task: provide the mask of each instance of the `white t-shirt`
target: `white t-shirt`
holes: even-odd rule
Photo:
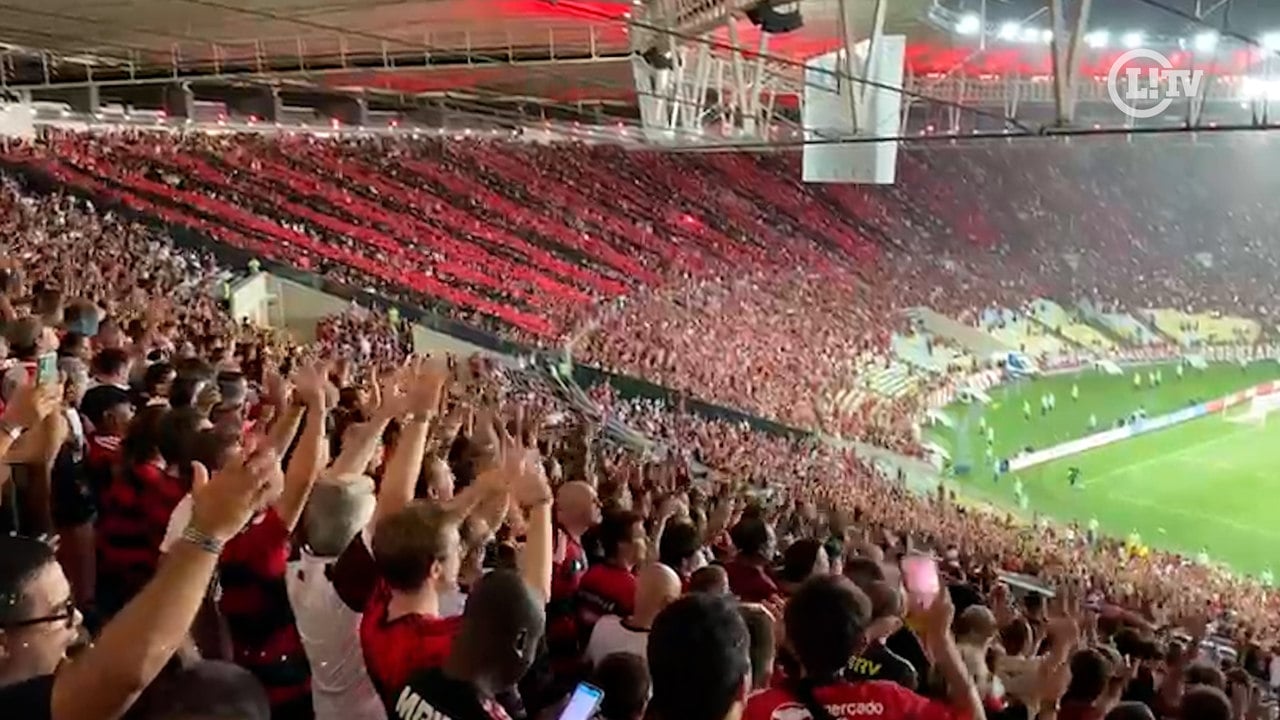
[[[441,592],[439,600],[439,616],[443,618],[453,617],[462,615],[466,605],[467,595],[457,588]]]
[[[606,657],[615,653],[631,653],[645,660],[649,631],[630,629],[623,624],[623,619],[615,615],[607,615],[600,618],[593,629],[583,658],[593,667]]]
[[[315,720],[386,720],[385,709],[368,676],[362,652],[359,634],[361,615],[353,611],[341,600],[325,572],[326,566],[334,559],[317,557],[304,550],[299,560],[289,563],[286,579],[287,594],[294,613],[298,631],[311,666]]]

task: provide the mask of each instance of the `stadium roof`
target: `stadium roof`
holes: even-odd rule
[[[40,99],[65,100],[56,93],[94,86],[103,101],[142,107],[161,107],[156,91],[175,81],[189,82],[202,96],[270,85],[283,93],[306,94],[360,94],[373,106],[397,109],[431,106],[481,116],[509,117],[513,113],[591,120],[631,120],[636,99],[630,59],[637,30],[650,29],[632,15],[655,0],[93,0],[0,0],[0,81],[6,88],[38,90]],[[971,38],[958,37],[940,15],[956,18],[982,7],[982,0],[888,0],[887,31],[909,35],[908,63],[918,75],[945,74],[961,64],[978,73],[1036,73],[1048,62],[1046,48],[1003,46],[976,53]],[[1109,0],[1093,3],[1092,27],[1143,28],[1152,33],[1187,33],[1196,26],[1185,18],[1200,5],[1210,23],[1247,33],[1280,28],[1280,3],[1270,0]],[[800,0],[805,26],[795,32],[769,36],[766,54],[776,72],[799,78],[802,61],[840,46],[839,7],[853,7],[855,36],[866,37],[874,0]],[[1046,0],[986,0],[989,27],[1009,20],[1047,25]],[[734,39],[750,58],[760,46],[760,30],[745,18],[738,19],[732,36],[724,26],[711,33],[709,43],[723,52]]]
[[[628,60],[634,0],[94,0],[11,0],[0,4],[0,47],[5,48],[4,81],[7,86],[73,86],[93,82],[103,87],[164,83],[176,79],[273,79],[338,88],[369,88],[408,94],[466,89],[494,95],[570,102],[630,97],[632,81]],[[770,37],[769,55],[797,61],[831,49],[839,43],[836,19],[838,0],[803,0],[806,26],[797,32]],[[891,31],[918,31],[930,0],[890,0],[888,24]],[[760,31],[744,18],[736,23],[742,48],[755,48]],[[849,0],[868,18],[875,0]],[[727,42],[724,29],[716,37]]]

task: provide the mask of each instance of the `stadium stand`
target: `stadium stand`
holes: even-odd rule
[[[1031,303],[1029,312],[1041,325],[1060,336],[1080,349],[1096,352],[1104,352],[1115,347],[1115,343],[1101,332],[1086,323],[1080,321],[1070,312],[1054,301],[1043,298],[1039,298]]]
[[[1091,179],[1096,166],[1058,148],[905,155],[902,184],[882,190],[802,186],[793,155],[627,153],[612,146],[55,131],[37,141],[7,145],[3,215],[8,239],[1,307],[11,366],[3,387],[6,460],[23,468],[7,483],[17,536],[0,538],[0,629],[6,638],[49,625],[0,658],[0,703],[33,702],[60,720],[120,716],[146,686],[137,714],[162,719],[165,686],[221,657],[240,667],[222,701],[248,703],[247,717],[524,716],[552,712],[581,677],[618,683],[641,699],[644,674],[653,677],[652,710],[663,720],[693,717],[673,688],[701,651],[752,646],[737,605],[718,595],[708,559],[723,568],[727,590],[782,624],[804,673],[843,675],[871,618],[895,619],[903,602],[896,560],[918,549],[935,554],[947,586],[924,616],[928,632],[894,626],[921,694],[885,682],[862,685],[868,703],[895,703],[968,717],[1077,703],[1082,716],[1104,716],[1131,686],[1130,666],[1100,651],[1133,642],[1165,662],[1167,702],[1196,700],[1191,646],[1230,647],[1230,669],[1265,675],[1280,631],[1278,595],[1254,582],[1179,556],[964,506],[947,493],[913,492],[905,472],[872,463],[869,449],[905,462],[924,453],[917,425],[964,381],[1000,379],[991,356],[1016,350],[1041,358],[1180,353],[1170,340],[1212,352],[1257,352],[1271,283],[1236,249],[1216,248],[1212,274],[1193,271],[1194,229],[1134,239],[1149,201],[1132,178]],[[387,305],[323,317],[312,345],[231,319],[222,304],[227,252],[380,296]],[[411,343],[386,307],[423,308],[523,345],[522,356],[406,362]],[[185,638],[216,569],[226,636],[195,638],[206,660],[168,660]],[[994,640],[1038,669],[1000,691],[960,658],[983,658]],[[659,390],[666,401],[578,383],[572,359]],[[1010,598],[1010,573],[1059,589],[1052,605]],[[47,352],[57,352],[68,385],[94,387],[65,401],[58,381],[32,382]],[[784,683],[746,700],[746,717],[772,717],[794,687]],[[1106,228],[1088,241],[1053,220],[1097,207]],[[1090,696],[1067,678],[1087,667],[1121,679]],[[1052,214],[1030,188],[1030,174],[1062,190]],[[85,618],[97,639],[61,668]],[[725,685],[737,693],[752,668],[738,652]],[[601,645],[636,657],[583,666]],[[977,185],[1007,194],[1008,206],[977,202]],[[1134,150],[1131,159],[1160,169],[1166,161]],[[69,712],[67,697],[91,699],[91,710]],[[528,651],[542,634],[546,610],[547,655]],[[1140,334],[1146,319],[1166,340]],[[33,536],[58,534],[56,551]],[[1074,273],[1095,281],[1077,294]],[[1155,629],[1185,630],[1185,643]]]

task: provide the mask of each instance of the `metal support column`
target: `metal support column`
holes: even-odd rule
[[[733,76],[733,99],[730,105],[732,115],[731,118],[735,131],[746,130],[747,121],[745,109],[747,94],[747,84],[745,63],[742,54],[736,23],[732,17],[726,14],[725,19],[727,26],[729,40],[732,47],[731,60]]]
[[[1052,28],[1051,52],[1053,61],[1056,119],[1058,127],[1067,127],[1074,122],[1077,85],[1079,77],[1079,57],[1091,10],[1091,0],[1078,0],[1072,11],[1069,26],[1065,5],[1068,0],[1049,0],[1049,9]]]
[[[877,0],[874,7],[871,33],[869,37],[867,54],[862,75],[863,79],[874,80],[878,75],[878,58],[879,46],[883,36],[888,0]],[[857,90],[860,115],[866,118],[872,92],[876,89],[870,83],[863,82]]]
[[[856,134],[861,130],[861,120],[859,96],[854,86],[854,78],[858,76],[855,56],[856,40],[854,32],[853,0],[839,0],[837,17],[842,46],[839,69],[841,75],[837,79],[837,86],[842,95],[847,92],[854,132]]]

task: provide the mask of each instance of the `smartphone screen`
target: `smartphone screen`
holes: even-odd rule
[[[917,607],[924,608],[930,606],[941,589],[937,563],[935,559],[926,555],[910,554],[902,558],[901,565],[904,584],[911,601]]]
[[[577,685],[568,703],[560,715],[558,720],[591,720],[602,702],[604,694],[602,690],[583,681]]]
[[[58,368],[57,357],[56,353],[49,352],[39,356],[37,364],[37,383],[42,384],[53,384],[57,382],[59,377]]]

